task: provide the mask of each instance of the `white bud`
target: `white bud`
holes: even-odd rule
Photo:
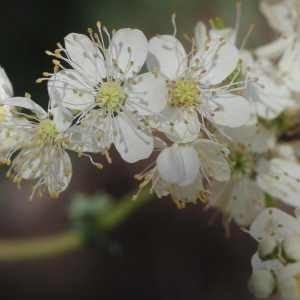
[[[278,284],[278,291],[281,300],[299,300],[300,298],[300,262],[296,263],[289,264],[281,269],[277,276]]]
[[[284,239],[283,244],[282,242],[282,247],[285,258],[292,261],[300,261],[300,235],[298,234],[294,234],[296,235],[292,235]]]
[[[276,286],[274,275],[268,270],[261,269],[253,272],[249,281],[248,284],[249,291],[257,298],[260,299],[265,299],[270,297],[273,293],[275,289],[275,284]]]
[[[263,260],[270,257],[275,252],[277,245],[276,240],[272,237],[268,235],[259,243],[258,250],[259,257]]]

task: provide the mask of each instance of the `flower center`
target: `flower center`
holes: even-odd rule
[[[197,82],[193,80],[179,80],[175,81],[171,81],[168,83],[169,91],[169,102],[172,106],[179,107],[189,107],[196,106],[200,104],[200,91],[199,91]]]
[[[37,133],[37,143],[40,145],[51,144],[55,144],[57,141],[57,137],[59,136],[59,132],[58,130],[52,121],[47,119],[48,120],[42,120],[39,125]]]
[[[251,158],[247,153],[238,151],[236,152],[232,152],[229,158],[230,162],[230,165],[233,173],[243,175],[250,175],[252,171],[253,162]]]
[[[113,112],[111,113],[119,112],[123,106],[126,100],[127,96],[122,87],[118,83],[114,82],[106,82],[101,85],[101,86],[98,91],[96,97],[96,101],[99,107],[103,108],[108,112]]]

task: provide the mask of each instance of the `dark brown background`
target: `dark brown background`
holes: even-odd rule
[[[111,238],[120,243],[122,250],[119,255],[112,255],[91,247],[73,254],[41,261],[18,263],[0,263],[0,298],[5,299],[23,299],[24,297],[33,299],[96,299],[193,300],[197,299],[214,300],[243,300],[252,299],[247,290],[246,284],[250,269],[250,258],[255,249],[255,244],[244,234],[233,228],[231,239],[226,239],[220,222],[211,226],[207,225],[211,215],[203,212],[201,207],[193,207],[180,211],[176,209],[168,199],[154,201],[146,206],[114,232]],[[74,31],[83,32],[99,19],[112,28],[125,27],[139,27],[149,36],[158,33],[167,33],[172,32],[170,17],[175,10],[178,16],[177,20],[180,34],[192,32],[194,23],[200,18],[206,20],[214,16],[221,16],[229,25],[234,23],[234,0],[205,1],[197,0],[174,1],[168,0],[123,0],[57,1],[11,0],[1,1],[0,12],[0,64],[5,67],[14,84],[16,95],[23,95],[25,91],[31,92],[35,100],[45,106],[47,100],[45,86],[34,85],[34,80],[50,67],[49,58],[43,53],[45,49],[51,49],[68,33]],[[68,191],[58,200],[51,200],[46,197],[31,203],[27,201],[31,187],[24,185],[21,191],[1,177],[0,186],[0,238],[12,239],[46,235],[60,232],[69,226],[67,215],[69,204],[78,192],[93,195],[101,189],[118,197],[134,188],[133,175],[141,166],[128,166],[114,155],[114,164],[99,172],[83,160],[74,159],[74,178]],[[243,10],[243,34],[252,22],[257,25],[256,31],[249,41],[250,45],[258,45],[262,40],[271,38],[264,22],[257,10],[257,1],[245,0]]]

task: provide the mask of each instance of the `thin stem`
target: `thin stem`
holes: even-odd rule
[[[0,240],[0,261],[12,262],[15,261],[22,261],[46,258],[70,253],[84,247],[85,244],[81,232],[75,230],[71,230],[53,236],[23,240]],[[129,217],[133,213],[148,202],[154,198],[154,197],[147,189],[142,192],[137,200],[133,200],[132,196],[128,196],[116,204],[114,208],[105,216],[99,216],[98,221],[98,226],[99,232],[110,231],[114,229]]]
[[[67,231],[67,232],[60,234],[43,238],[30,239],[26,240],[10,240],[6,241],[4,240],[0,241],[0,261],[14,261],[29,260],[38,258],[42,258],[59,255],[65,253],[71,252],[81,247],[82,245],[82,239],[80,234],[76,231]]]
[[[139,195],[138,199],[133,199],[132,194],[122,201],[119,202],[111,212],[105,216],[101,216],[98,221],[99,228],[104,231],[110,231],[116,227],[126,219],[134,212],[151,200],[155,197],[150,193],[148,189],[144,189]]]

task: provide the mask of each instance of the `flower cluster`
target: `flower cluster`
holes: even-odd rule
[[[174,33],[158,35],[149,39],[138,29],[125,28],[111,32],[98,21],[96,31],[88,29],[88,35],[73,33],[66,36],[63,44],[58,42],[56,50],[46,52],[53,60],[53,71],[44,73],[37,83],[47,82],[49,98],[48,109],[44,110],[29,95],[14,98],[12,86],[4,71],[0,68],[0,159],[2,164],[10,166],[6,175],[19,185],[24,180],[34,180],[33,195],[48,191],[51,196],[57,197],[68,188],[72,175],[72,164],[68,152],[74,152],[81,156],[88,157],[92,164],[101,169],[102,165],[94,160],[93,155],[100,154],[111,164],[110,152],[114,147],[124,161],[134,163],[146,159],[150,160],[148,168],[135,176],[139,183],[139,191],[147,185],[160,198],[169,195],[180,209],[191,203],[201,202],[207,209],[213,208],[222,213],[225,229],[233,221],[248,231],[258,243],[258,250],[253,259],[253,273],[249,282],[249,289],[259,298],[266,298],[278,292],[283,300],[300,299],[300,220],[274,208],[279,202],[300,209],[300,181],[299,146],[292,138],[299,117],[300,73],[300,6],[297,0],[261,0],[261,9],[272,27],[279,35],[277,40],[256,49],[246,50],[247,36],[239,47],[237,40],[239,29],[239,10],[236,25],[232,28],[226,28],[221,19],[212,19],[209,27],[199,21],[185,48],[177,36],[177,27],[173,16]]]

